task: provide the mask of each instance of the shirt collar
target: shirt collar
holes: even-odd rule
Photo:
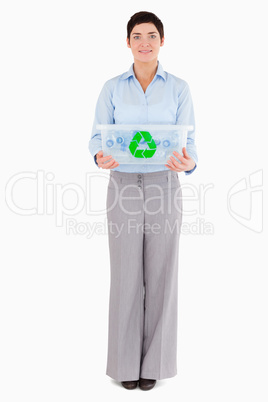
[[[123,80],[127,79],[132,76],[135,77],[133,68],[134,64],[135,63],[133,63],[127,72],[122,74],[120,78]],[[161,76],[166,82],[166,74],[164,70],[163,69],[162,65],[161,65],[158,60],[158,67],[156,73],[156,75]]]

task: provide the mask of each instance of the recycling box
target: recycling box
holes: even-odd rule
[[[170,156],[176,151],[182,155],[182,148],[186,146],[188,131],[193,130],[193,126],[179,125],[156,125],[136,124],[129,125],[108,124],[104,125],[97,125],[97,129],[101,131],[103,156],[111,155],[119,164],[166,164]]]

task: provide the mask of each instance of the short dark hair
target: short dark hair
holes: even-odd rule
[[[134,27],[139,24],[146,23],[153,23],[157,29],[160,35],[160,37],[161,41],[164,36],[164,29],[162,21],[154,14],[150,12],[143,11],[135,13],[128,22],[127,27],[127,36],[130,41],[130,35]]]

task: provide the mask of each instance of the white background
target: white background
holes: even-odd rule
[[[139,397],[147,400],[175,396],[182,402],[249,401],[267,402],[268,354],[267,293],[267,225],[264,221],[265,188],[267,159],[267,49],[267,21],[264,1],[228,0],[224,2],[208,0],[111,2],[67,1],[11,1],[2,3],[0,12],[1,62],[1,273],[0,392],[2,401],[89,401],[97,391],[96,401],[115,397],[119,401]],[[185,209],[196,213],[183,216],[190,233],[182,233],[180,247],[179,292],[178,376],[161,382],[149,393],[125,390],[105,374],[106,364],[109,285],[109,260],[108,241],[103,214],[92,215],[91,211],[105,208],[107,181],[97,176],[86,185],[86,178],[99,173],[88,148],[97,97],[105,81],[128,70],[132,60],[131,50],[126,47],[126,24],[133,13],[144,10],[154,12],[164,22],[166,42],[158,57],[165,70],[188,81],[193,98],[196,118],[196,137],[199,159],[198,169],[190,177],[180,173],[181,184],[188,186],[188,195],[192,195],[192,200],[185,200]],[[82,231],[86,224],[101,224],[89,239]],[[75,210],[59,224],[62,208]],[[67,220],[76,225],[76,233],[67,231]],[[228,192],[235,185],[230,201],[233,217],[228,208]],[[38,207],[38,211],[26,217],[25,210]],[[30,175],[32,179],[19,179],[11,187],[12,179]],[[202,223],[213,231],[210,235],[202,228]],[[88,211],[76,202],[90,204]],[[210,187],[202,197],[202,186]],[[15,203],[22,213],[14,211]]]

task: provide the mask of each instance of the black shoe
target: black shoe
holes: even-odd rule
[[[141,390],[150,390],[155,386],[156,382],[156,380],[150,379],[146,379],[140,378],[139,381],[139,386]]]
[[[137,386],[138,381],[136,380],[134,381],[124,381],[120,383],[123,385],[124,389],[125,388],[129,390],[135,389]]]

